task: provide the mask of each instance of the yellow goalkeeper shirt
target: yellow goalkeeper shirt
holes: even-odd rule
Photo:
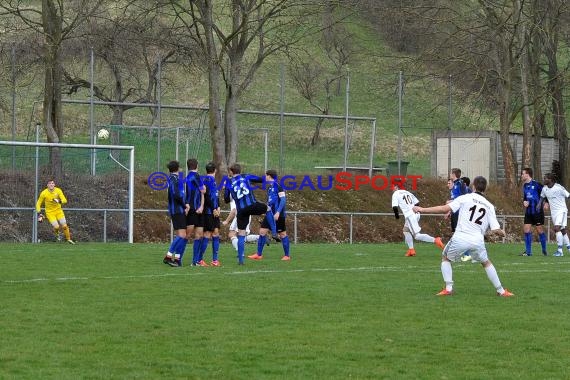
[[[45,203],[45,210],[46,214],[54,213],[61,210],[61,205],[66,204],[67,200],[60,188],[56,187],[51,191],[47,188],[41,192],[36,204],[36,210],[39,214],[43,203]],[[59,202],[53,200],[58,198]]]

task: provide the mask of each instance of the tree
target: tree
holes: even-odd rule
[[[321,115],[329,115],[331,101],[334,96],[332,89],[333,83],[339,81],[339,77],[330,75],[323,66],[319,64],[317,60],[313,59],[309,56],[307,61],[303,61],[299,62],[292,58],[289,72],[297,90],[303,98],[307,100],[311,106],[318,110]],[[312,147],[319,144],[320,140],[320,129],[326,118],[318,118],[310,143]]]
[[[124,6],[106,10],[100,13],[98,17],[85,25],[78,49],[84,51],[93,48],[95,59],[102,63],[102,79],[93,84],[94,97],[102,101],[118,103],[156,103],[157,97],[158,69],[176,61],[176,48],[170,45],[170,32],[154,9],[145,7],[143,3],[133,1]],[[92,83],[79,72],[75,72],[70,68],[63,71],[70,94],[77,92],[80,88],[89,89]],[[119,104],[108,105],[112,111],[111,125],[122,125],[124,112],[135,106]],[[154,121],[156,114],[151,107],[151,113]]]
[[[212,143],[212,154],[219,173],[225,173],[227,166],[238,160],[237,115],[240,98],[250,84],[256,72],[267,57],[285,50],[313,31],[309,25],[302,25],[314,11],[319,9],[319,1],[309,4],[300,0],[228,0],[216,2],[206,0],[172,1],[169,6],[180,27],[185,27],[187,38],[192,38],[199,47],[204,67],[207,72],[209,93],[208,98],[210,135]]]
[[[20,1],[8,2],[0,2],[0,15],[10,15],[19,19],[27,28],[43,37],[44,83],[44,91],[42,124],[46,133],[48,142],[58,143],[63,139],[62,106],[62,48],[65,42],[72,37],[75,30],[98,10],[103,0],[77,0],[72,2],[63,0],[42,0],[40,9],[27,5]],[[57,177],[62,177],[62,168],[61,153],[58,148],[51,148],[50,153],[50,159],[53,175]]]

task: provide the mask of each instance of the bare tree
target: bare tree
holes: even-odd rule
[[[65,41],[72,37],[75,30],[98,10],[103,0],[78,0],[73,2],[62,0],[41,0],[41,10],[21,1],[0,2],[0,16],[9,15],[17,18],[29,30],[43,36],[44,86],[43,115],[42,119],[48,142],[60,142],[63,136],[62,103],[62,48]],[[61,153],[59,149],[53,147],[50,151],[50,160],[53,173],[56,177],[62,177],[62,168]]]
[[[300,61],[292,59],[289,72],[297,90],[303,98],[307,100],[312,107],[316,109],[323,115],[329,115],[331,101],[334,96],[332,89],[333,84],[339,81],[340,77],[332,75],[316,60],[310,58],[305,61]],[[318,118],[310,143],[312,147],[319,144],[320,140],[320,129],[326,118]]]
[[[157,97],[158,69],[165,68],[167,64],[176,62],[176,48],[169,43],[170,29],[165,26],[154,8],[147,8],[144,2],[131,1],[122,9],[118,4],[117,8],[108,9],[91,22],[85,25],[78,49],[84,51],[93,48],[95,58],[102,62],[98,83],[93,84],[94,97],[104,101],[118,103],[156,103]],[[69,95],[83,88],[88,90],[92,84],[82,71],[75,71],[71,68],[63,70]],[[112,111],[111,125],[122,125],[124,112],[135,106],[120,104],[108,105]],[[155,109],[150,107],[153,123],[156,116]]]
[[[256,72],[267,57],[285,50],[313,31],[309,26],[300,26],[321,2],[317,1],[313,4],[298,0],[228,0],[215,3],[207,0],[193,0],[187,2],[171,1],[170,5],[178,24],[186,28],[188,37],[194,39],[199,47],[207,70],[209,93],[209,124],[213,159],[219,169],[219,173],[225,172],[227,166],[238,160],[237,114],[239,103],[244,91],[248,88]]]

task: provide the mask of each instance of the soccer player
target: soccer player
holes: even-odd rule
[[[191,207],[186,217],[186,231],[187,239],[194,235],[193,246],[193,251],[192,266],[209,266],[204,260],[200,260],[200,250],[203,234],[203,214],[205,197],[204,196],[206,190],[202,180],[198,172],[198,161],[194,157],[187,160],[188,172],[186,178],[186,202]]]
[[[400,218],[398,208],[402,211],[405,219],[403,230],[405,241],[408,246],[408,250],[405,256],[410,257],[416,256],[416,252],[414,248],[414,239],[434,244],[443,250],[444,245],[440,237],[435,238],[427,234],[420,233],[421,229],[419,225],[420,214],[413,211],[413,207],[420,203],[416,196],[403,188],[403,185],[394,185],[392,197],[392,206],[396,220]]]
[[[229,167],[229,175],[230,179],[229,184],[225,189],[224,194],[224,199],[226,203],[230,202],[231,198],[235,199],[237,214],[238,240],[238,254],[237,256],[239,265],[244,265],[244,257],[246,228],[249,222],[250,215],[261,215],[266,214],[266,218],[273,217],[271,210],[267,205],[257,201],[253,193],[252,187],[247,176],[241,173],[241,165],[236,163]]]
[[[450,172],[450,178],[453,182],[453,186],[450,192],[450,202],[460,196],[469,192],[468,188],[462,180],[461,175],[462,174],[461,169],[457,168],[452,168]],[[453,213],[448,214],[451,218],[451,226],[452,232],[456,232],[455,231],[458,221],[458,213],[457,212]],[[471,260],[470,252],[466,252],[464,256],[460,259],[463,261],[467,261]]]
[[[219,232],[220,222],[220,209],[218,191],[215,178],[216,171],[216,167],[213,162],[209,162],[206,166],[206,175],[202,179],[206,190],[204,196],[203,229],[204,232],[200,249],[200,258],[199,263],[204,262],[203,257],[207,249],[210,238],[212,241],[212,258],[211,265],[217,267],[221,265],[218,259],[220,240]]]
[[[546,246],[547,242],[546,234],[544,232],[543,227],[545,219],[544,212],[540,202],[543,185],[533,179],[533,170],[528,167],[521,170],[521,179],[523,183],[523,206],[525,210],[523,230],[525,245],[525,250],[520,256],[532,256],[532,244],[533,238],[531,230],[531,226],[535,226],[538,233],[543,255],[546,256],[547,254]]]
[[[55,182],[53,179],[49,179],[47,183],[47,188],[41,192],[36,203],[36,211],[38,214],[38,222],[42,222],[44,217],[41,213],[42,204],[43,206],[44,204],[46,217],[53,228],[53,231],[57,241],[61,241],[60,230],[63,231],[66,241],[70,244],[76,244],[71,238],[70,231],[61,205],[67,204],[67,200],[63,192],[60,188],[55,186]]]
[[[277,180],[277,172],[274,170],[266,170],[267,204],[271,209],[276,225],[276,230],[283,245],[284,255],[281,260],[286,261],[290,261],[290,245],[286,230],[286,212],[285,208],[286,204],[286,195],[284,190]],[[257,252],[254,254],[247,257],[254,260],[261,260],[263,257],[263,249],[265,245],[270,226],[266,217],[262,222],[259,232],[259,236]]]
[[[171,220],[173,229],[176,234],[163,260],[164,263],[173,267],[182,267],[182,260],[187,242],[186,227],[186,216],[190,208],[185,202],[185,195],[184,182],[182,179],[182,172],[178,161],[171,161],[166,165],[169,171],[168,186],[168,210]]]
[[[556,257],[562,257],[563,254],[562,248],[564,244],[570,252],[570,241],[567,234],[567,220],[568,210],[566,204],[566,200],[570,195],[570,193],[561,185],[556,182],[556,176],[552,173],[548,173],[544,175],[544,185],[541,192],[541,200],[540,205],[543,205],[545,211],[546,210],[550,209],[551,217],[557,241],[557,251],[552,255]]]
[[[487,180],[481,176],[476,176],[473,181],[474,193],[463,195],[444,205],[424,208],[416,206],[412,209],[416,212],[439,213],[458,212],[458,224],[452,237],[445,247],[442,253],[441,270],[446,287],[438,293],[439,296],[449,296],[454,294],[453,288],[452,263],[459,260],[465,252],[471,252],[474,261],[480,262],[485,270],[488,278],[495,288],[498,296],[509,297],[515,295],[502,286],[495,267],[489,259],[485,245],[484,236],[489,228],[492,233],[505,236],[505,232],[501,228],[496,218],[494,206],[487,200],[483,194],[487,186]]]
[[[238,248],[238,241],[237,234],[238,230],[237,225],[237,212],[235,202],[232,198],[230,201],[230,212],[227,218],[221,223],[225,226],[229,224],[228,237],[230,240],[232,245],[237,252]],[[259,235],[250,233],[251,216],[247,225],[245,229],[246,233],[245,243],[256,243],[259,239]],[[269,245],[269,241],[267,241],[266,245]]]

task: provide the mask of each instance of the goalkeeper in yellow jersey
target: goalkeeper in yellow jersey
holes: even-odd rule
[[[42,222],[44,217],[41,213],[42,204],[45,204],[45,216],[53,227],[56,238],[59,242],[61,240],[60,235],[60,229],[62,230],[67,242],[71,244],[76,244],[71,238],[70,231],[66,221],[64,213],[62,209],[62,205],[66,204],[67,200],[61,189],[55,186],[54,180],[50,179],[47,183],[47,188],[41,192],[36,203],[36,211],[38,214],[38,222]]]

